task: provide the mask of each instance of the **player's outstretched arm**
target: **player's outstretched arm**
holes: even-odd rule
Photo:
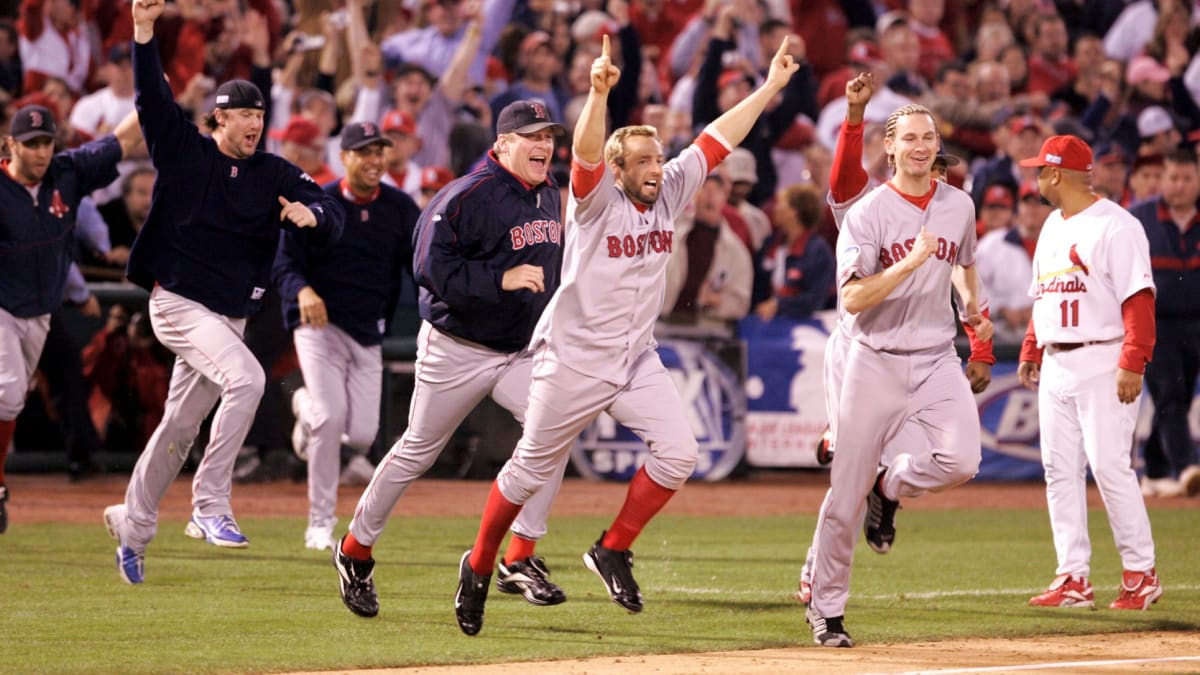
[[[713,129],[732,146],[736,147],[743,141],[763,111],[773,98],[785,87],[793,74],[800,68],[788,51],[791,35],[785,37],[772,60],[766,80],[751,94],[712,122],[709,126]]]
[[[143,138],[136,110],[133,110],[118,123],[113,132],[121,147],[122,153],[122,159],[128,158],[143,142]]]
[[[134,40],[141,44],[148,43],[154,36],[154,24],[164,10],[164,0],[135,0],[132,4],[132,15],[134,27]]]
[[[573,138],[573,153],[582,161],[594,164],[603,160],[608,93],[620,78],[620,70],[611,62],[609,37],[604,34],[602,44],[602,54],[593,61],[590,74],[590,90],[575,127]]]

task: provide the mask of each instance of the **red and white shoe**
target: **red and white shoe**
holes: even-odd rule
[[[1123,572],[1122,585],[1117,599],[1110,604],[1110,609],[1146,610],[1163,595],[1163,590],[1156,574],[1155,568],[1147,572],[1138,572],[1126,570]]]
[[[798,589],[795,594],[795,599],[807,606],[811,602],[812,594],[812,588],[809,582],[802,580],[800,580]]]
[[[832,463],[834,450],[832,432],[830,427],[827,425],[818,438],[815,448],[815,458],[819,465],[824,466],[828,465]]]
[[[1094,608],[1094,595],[1093,588],[1087,578],[1075,575],[1063,574],[1054,579],[1047,591],[1029,600],[1029,606],[1046,607],[1077,608]]]

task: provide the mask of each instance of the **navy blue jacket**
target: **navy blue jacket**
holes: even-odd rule
[[[815,311],[825,308],[835,292],[835,259],[831,248],[825,240],[810,230],[790,246],[785,257],[784,285],[777,289],[773,287],[774,263],[777,248],[787,245],[782,231],[777,231],[765,242],[758,255],[752,304],[755,305],[772,297],[777,299],[779,316],[794,319],[808,319]]]
[[[28,318],[54,312],[63,302],[67,276],[75,251],[76,216],[81,199],[92,191],[107,185],[117,178],[116,165],[123,153],[115,136],[108,135],[74,150],[58,153],[53,157],[38,189],[36,206],[28,190],[7,173],[7,161],[0,167],[0,268],[0,307],[15,317]]]
[[[1153,277],[1156,288],[1155,301],[1156,316],[1163,318],[1200,319],[1200,216],[1195,218],[1189,230],[1185,233],[1172,221],[1168,210],[1160,197],[1144,201],[1132,207],[1130,211],[1143,225],[1148,239]]]
[[[532,189],[498,163],[493,152],[489,152],[483,166],[445,186],[421,214],[414,236],[414,275],[419,286],[419,309],[421,317],[440,330],[501,352],[512,353],[525,349],[540,316],[559,285],[562,254],[561,196],[552,178]],[[504,272],[523,263],[543,267],[545,292],[536,293],[527,290],[501,291],[501,282]]]
[[[242,318],[257,312],[269,281],[281,227],[302,233],[315,245],[335,243],[342,229],[343,213],[336,199],[326,194],[299,168],[276,155],[259,152],[243,160],[221,154],[214,140],[201,134],[181,108],[175,104],[164,78],[156,40],[132,46],[136,93],[135,104],[153,164],[158,171],[148,217],[131,250],[126,272],[131,281],[149,290],[156,284],[227,317]],[[279,196],[306,204],[318,219],[316,228],[297,228],[292,222],[280,220]]]
[[[358,202],[349,191],[344,191],[339,180],[325,186],[324,191],[339,201],[346,215],[342,236],[336,244],[324,250],[316,250],[302,237],[291,231],[281,232],[274,267],[274,281],[280,294],[284,323],[290,331],[301,323],[297,293],[306,286],[311,286],[325,303],[328,319],[363,346],[379,345],[384,334],[388,307],[393,304],[404,274],[409,271],[412,263],[412,236],[420,211],[409,195],[388,185],[381,185],[374,199]]]

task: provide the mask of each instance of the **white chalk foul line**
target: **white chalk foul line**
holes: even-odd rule
[[[1051,662],[1001,666],[909,671],[893,675],[939,675],[1027,671],[1061,669],[1095,668],[1117,666],[1129,666],[1143,664],[1186,662],[1200,662],[1200,656],[1179,656],[1173,657],[1139,658],[1065,662]]]
[[[851,598],[871,601],[913,599],[923,600],[959,597],[980,597],[1010,595],[1031,595],[1043,592],[1046,587],[1033,587],[1017,589],[968,589],[919,592],[905,592],[865,595],[852,595]],[[663,586],[658,588],[664,591],[689,595],[719,595],[729,597],[754,598],[778,598],[782,591],[775,589],[737,590],[712,587]],[[1163,585],[1168,596],[1171,591],[1191,591],[1200,590],[1200,585],[1192,584],[1168,584]],[[795,589],[788,589],[786,593],[791,594]]]

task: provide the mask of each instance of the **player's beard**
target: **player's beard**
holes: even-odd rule
[[[651,192],[647,192],[644,186],[644,180],[640,181],[636,181],[626,174],[622,178],[622,188],[631,199],[639,203],[648,207],[652,206],[656,203],[661,191],[661,178],[658,183],[658,188]]]

